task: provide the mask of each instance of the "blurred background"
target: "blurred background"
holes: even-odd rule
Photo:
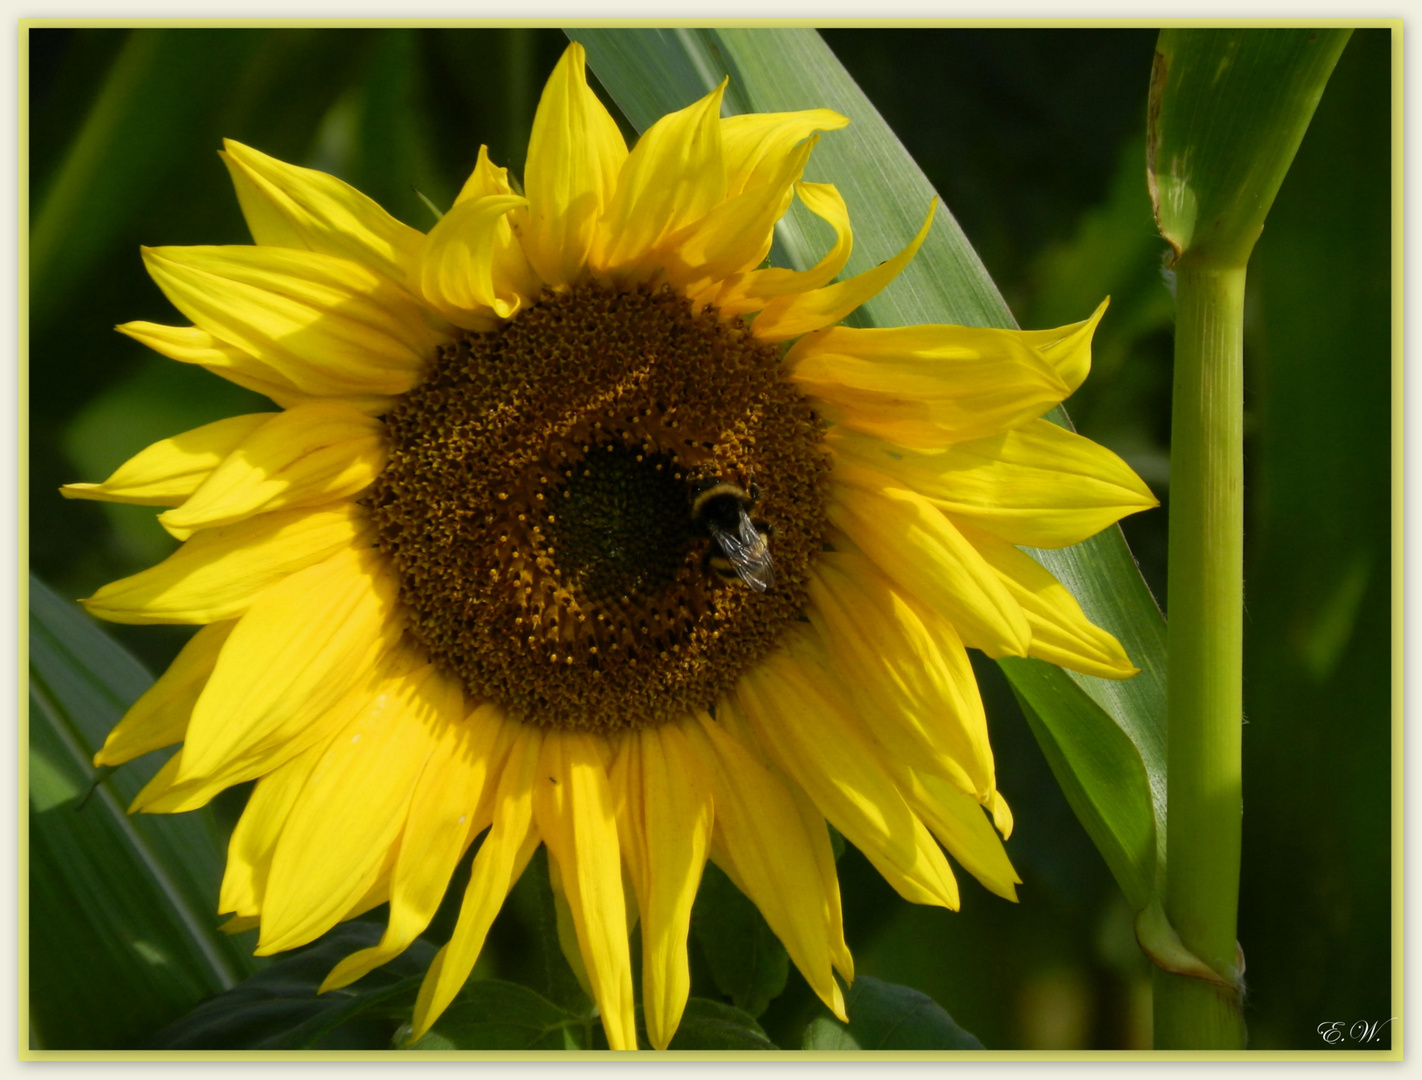
[[[556,29],[29,29],[29,552],[32,570],[63,597],[75,598],[161,559],[174,545],[147,508],[64,501],[55,489],[69,480],[98,480],[150,442],[231,414],[269,409],[269,403],[217,378],[149,353],[111,328],[126,320],[180,321],[141,268],[139,245],[250,243],[217,151],[224,136],[340,176],[422,231],[434,222],[420,195],[448,207],[485,141],[494,160],[521,174],[536,97],[567,39]],[[1361,30],[1346,48],[1250,263],[1246,333],[1247,579],[1244,863],[1240,919],[1251,1048],[1323,1050],[1318,1024],[1391,1016],[1391,601],[1391,56],[1388,30]],[[1147,29],[838,29],[823,34],[945,199],[1024,328],[1080,320],[1108,293],[1113,303],[1097,334],[1092,377],[1066,405],[1079,431],[1126,457],[1163,504],[1122,524],[1148,584],[1164,606],[1173,300],[1145,189],[1145,99],[1156,35]],[[853,849],[840,861],[846,928],[858,971],[927,992],[990,1049],[1148,1048],[1150,1041],[1149,971],[1134,942],[1129,908],[1072,815],[995,665],[980,663],[1002,789],[1018,819],[1008,850],[1024,882],[1017,906],[992,897],[964,875],[960,914],[904,904]],[[80,796],[62,787],[53,799],[31,799],[30,957],[32,1030],[45,1046],[133,1047],[198,1002],[200,988],[138,1006],[93,914],[105,897],[77,895],[43,829],[47,815],[73,814]],[[761,1020],[772,1039],[791,1047],[818,1005],[796,972]],[[104,626],[154,674],[182,647],[186,628]],[[517,902],[500,917],[481,972],[515,979],[527,930]],[[214,804],[216,829],[230,827],[246,795],[239,789]]]

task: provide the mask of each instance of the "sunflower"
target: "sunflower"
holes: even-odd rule
[[[228,141],[223,156],[256,245],[144,249],[148,272],[191,325],[125,324],[128,337],[268,396],[281,410],[229,418],[153,444],[100,484],[70,484],[66,496],[168,507],[158,519],[183,544],[161,564],[102,588],[83,603],[102,619],[202,627],[111,734],[94,761],[108,766],[181,743],[133,804],[136,811],[183,812],[244,781],[257,782],[231,840],[219,909],[260,930],[259,955],[293,949],[382,902],[390,905],[383,939],[339,963],[322,988],[343,987],[402,952],[427,926],[463,853],[482,835],[454,933],[431,965],[415,1007],[415,1035],[427,1030],[470,975],[495,915],[540,843],[570,928],[564,950],[597,1005],[612,1049],[636,1048],[629,934],[640,923],[646,1037],[664,1049],[688,1000],[687,935],[692,902],[708,857],[757,905],[816,994],[843,1019],[840,977],[851,979],[828,822],[909,901],[957,908],[960,894],[944,850],[993,893],[1015,899],[1016,876],[1002,847],[1012,816],[997,789],[983,708],[965,650],[1034,657],[1108,679],[1135,673],[1116,639],[1090,623],[1065,588],[1018,546],[1062,547],[1155,500],[1116,455],[1040,417],[1082,383],[1098,318],[1040,333],[932,325],[864,330],[835,325],[906,266],[930,227],[876,269],[835,283],[852,247],[846,206],[834,186],[800,181],[816,139],[848,122],[830,110],[720,117],[723,86],[650,127],[631,150],[585,80],[583,48],[573,43],[552,73],[534,119],[522,192],[483,149],[455,204],[423,235],[339,180]],[[796,197],[837,235],[823,261],[803,272],[764,266],[775,224]]]

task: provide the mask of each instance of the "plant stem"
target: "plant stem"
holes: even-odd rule
[[[1241,840],[1241,699],[1243,527],[1242,384],[1242,326],[1245,268],[1201,265],[1187,252],[1177,263],[1177,316],[1172,425],[1167,649],[1169,661],[1167,757],[1168,781],[1166,914],[1186,948],[1230,982],[1237,982],[1237,919]],[[1188,1049],[1242,1049],[1245,1037],[1238,992],[1162,971],[1156,975],[1156,1047]]]

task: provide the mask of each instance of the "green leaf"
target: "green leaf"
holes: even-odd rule
[[[838,1052],[839,1051],[855,1051],[863,1049],[840,1021],[828,1015],[822,1015],[813,1019],[805,1030],[801,1049],[806,1050]]]
[[[1244,266],[1335,65],[1352,32],[1348,29],[1210,29],[1174,28],[1161,31],[1149,92],[1148,177],[1159,229],[1178,255],[1190,250],[1195,260],[1221,266]]]
[[[668,1050],[713,1050],[718,1051],[741,1050],[770,1051],[778,1049],[751,1015],[730,1005],[701,998],[689,998],[677,1031],[668,1046]]]
[[[526,987],[496,979],[468,982],[426,1035],[407,1048],[417,1050],[560,1050],[569,1048],[569,1036],[588,1025],[590,1018],[565,1011]]]
[[[789,29],[644,31],[631,29],[576,29],[569,35],[584,44],[600,80],[638,126],[712,89],[725,73],[733,79],[726,100],[728,110],[777,111],[829,106],[852,119],[850,127],[825,135],[812,156],[805,179],[834,182],[844,195],[854,225],[855,249],[844,276],[866,270],[900,250],[918,228],[934,192],[903,147],[814,30]],[[1141,674],[1117,683],[1042,665],[1003,664],[1008,680],[1023,680],[1041,720],[1058,729],[1073,722],[1082,692],[1135,744],[1137,761],[1116,754],[1108,760],[1127,769],[1119,776],[1101,768],[1078,780],[1094,806],[1110,809],[1107,818],[1124,823],[1154,811],[1156,848],[1118,847],[1107,860],[1128,896],[1137,893],[1139,880],[1152,880],[1157,852],[1163,851],[1165,827],[1164,782],[1164,622],[1117,527],[1113,527],[1083,543],[1064,550],[1030,552],[1074,594],[1088,618],[1116,636]],[[995,286],[946,208],[941,208],[924,245],[899,278],[845,321],[861,325],[887,326],[938,323],[1008,327],[1015,324]],[[773,262],[802,268],[812,264],[823,249],[805,215],[793,212],[778,227]],[[1141,805],[1138,768],[1144,766],[1152,803]],[[1047,417],[1070,428],[1065,412],[1058,407]],[[1124,831],[1134,838],[1147,827],[1138,819]]]
[[[1037,660],[1010,659],[1000,662],[1010,674],[1012,689],[1068,802],[1107,863],[1132,908],[1139,911],[1148,905],[1154,884],[1156,841],[1151,789],[1140,754],[1127,736],[1096,703],[1070,681],[1050,678],[1051,666]]]
[[[757,908],[717,866],[707,863],[692,912],[691,932],[703,952],[717,989],[732,999],[738,1008],[753,1017],[760,1016],[772,1000],[784,990],[788,975],[788,954]]]
[[[421,938],[398,957],[344,988],[317,995],[318,986],[342,958],[378,943],[384,927],[374,922],[353,922],[339,926],[311,946],[284,956],[241,984],[209,1000],[159,1033],[147,1045],[147,1049],[194,1050],[387,1049],[401,1020],[408,1020],[422,978],[437,949]]]
[[[865,976],[859,976],[846,997],[846,1011],[851,1020],[847,1026],[827,1015],[820,1016],[807,1027],[802,1050],[983,1050],[983,1045],[977,1038],[957,1025],[951,1016],[929,997],[916,990]]]
[[[29,656],[29,1011],[36,1049],[122,1048],[132,1046],[206,997],[231,987],[255,970],[248,937],[229,937],[219,931],[216,903],[226,846],[209,809],[173,817],[129,817],[124,810],[159,764],[142,760],[115,769],[96,786],[91,759],[110,728],[152,680],[145,670],[77,608],[31,576]]]

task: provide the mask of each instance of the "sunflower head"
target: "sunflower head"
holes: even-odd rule
[[[871,271],[837,282],[852,249],[847,210],[835,187],[800,180],[816,139],[848,122],[829,110],[721,117],[722,87],[650,127],[631,150],[585,80],[583,49],[572,44],[548,81],[534,123],[521,194],[484,150],[453,206],[426,235],[400,223],[341,181],[229,141],[224,156],[255,244],[144,250],[151,275],[191,325],[126,324],[124,334],[270,397],[279,410],[231,418],[155,443],[101,484],[68,485],[65,495],[153,505],[182,546],[162,564],[102,588],[85,603],[94,615],[130,623],[195,623],[202,628],[111,734],[95,762],[110,765],[181,743],[134,804],[153,813],[194,809],[234,783],[258,781],[232,839],[219,908],[260,929],[259,953],[290,949],[383,902],[391,910],[384,938],[333,969],[324,988],[344,986],[402,951],[427,927],[461,855],[481,838],[456,928],[429,971],[416,1007],[415,1032],[427,1031],[469,975],[505,896],[541,844],[570,930],[565,948],[598,1007],[612,1048],[636,1047],[628,911],[642,934],[641,996],[650,1044],[666,1047],[687,1001],[690,907],[708,857],[757,905],[817,994],[843,1017],[840,977],[852,980],[827,822],[855,844],[907,900],[957,907],[959,891],[944,851],[992,891],[1012,898],[1017,879],[1001,846],[1012,819],[996,786],[985,718],[965,649],[1038,658],[1113,679],[1135,671],[1112,636],[1089,623],[1067,590],[1019,548],[1069,545],[1155,500],[1116,456],[1041,418],[1085,378],[1096,320],[1030,333],[938,325],[864,330],[835,325],[901,271],[931,227]],[[819,264],[802,271],[766,266],[775,223],[797,197],[837,237]]]

